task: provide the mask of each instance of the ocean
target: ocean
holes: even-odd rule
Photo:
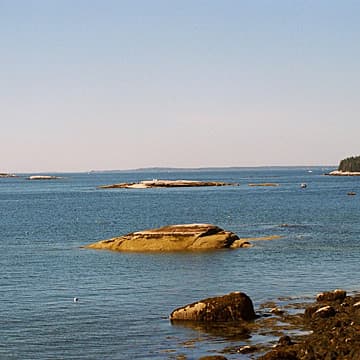
[[[157,170],[55,174],[63,179],[46,181],[28,181],[26,173],[17,178],[0,178],[0,262],[1,266],[0,289],[0,359],[197,359],[202,356],[219,354],[226,347],[252,344],[260,338],[233,339],[198,328],[171,324],[168,315],[176,308],[204,298],[240,291],[249,295],[257,309],[261,303],[286,298],[311,298],[321,291],[341,288],[351,292],[360,289],[358,275],[360,252],[360,178],[323,176],[332,169],[316,167],[258,168],[191,170]],[[242,237],[281,236],[278,240],[256,242],[252,248],[206,252],[158,253],[122,253],[81,249],[86,244],[140,230],[181,223],[213,223]],[[154,189],[97,189],[98,185],[154,179],[188,179],[233,182],[239,186]],[[250,187],[248,183],[278,183],[277,187]],[[227,359],[245,359],[246,355],[226,354]],[[358,196],[348,196],[347,192],[356,192]],[[309,185],[304,190],[300,186],[301,182]]]

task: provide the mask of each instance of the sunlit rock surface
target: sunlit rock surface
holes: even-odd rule
[[[99,249],[103,249],[119,251],[171,251],[194,250],[204,250],[245,247],[249,244],[246,240],[242,240],[235,234],[229,231],[224,230],[217,226],[209,224],[180,224],[178,225],[171,225],[159,228],[135,232],[107,240],[104,240],[85,246],[86,248]]]

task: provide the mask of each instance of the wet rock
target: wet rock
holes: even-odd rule
[[[259,360],[299,360],[298,355],[297,357],[296,351],[292,350],[281,350],[276,349],[269,352],[264,355],[259,357]]]
[[[255,346],[254,346],[247,345],[243,346],[237,349],[237,352],[243,354],[249,354],[254,352],[258,350],[259,349]]]
[[[328,305],[329,306],[325,306],[318,309],[314,312],[313,317],[329,318],[330,317],[334,316],[336,313],[336,311],[332,306]]]
[[[221,322],[244,321],[254,320],[256,317],[251,299],[244,293],[240,292],[234,292],[227,295],[210,298],[208,298],[174,310],[170,315],[170,321],[189,321],[212,322]]]
[[[227,358],[223,356],[219,355],[215,355],[211,356],[204,356],[198,359],[199,360],[227,360]]]
[[[282,315],[284,314],[284,310],[283,310],[278,307],[275,307],[273,308],[269,311],[273,314],[278,315]]]
[[[332,291],[319,293],[316,297],[316,300],[319,302],[327,301],[331,301],[340,300],[341,301],[345,299],[346,295],[346,291],[339,289],[337,289]]]
[[[286,335],[285,335],[281,337],[280,338],[278,342],[278,345],[282,346],[287,345],[287,346],[292,345],[294,344],[291,339],[290,336]]]

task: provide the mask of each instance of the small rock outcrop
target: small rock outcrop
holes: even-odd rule
[[[217,226],[209,224],[181,224],[179,225],[171,225],[155,229],[134,232],[123,236],[101,241],[85,246],[85,248],[98,249],[103,249],[119,251],[135,251],[139,252],[154,251],[172,251],[195,250],[207,250],[216,249],[245,247],[249,244],[246,240],[242,240],[235,234],[229,231],[224,230]]]
[[[324,292],[317,294],[316,299],[317,302],[329,301],[333,301],[337,300],[342,301],[345,299],[347,294],[345,290],[339,289],[334,289],[336,290]]]
[[[249,321],[255,319],[256,316],[251,299],[244,293],[240,292],[234,292],[227,295],[216,297],[208,298],[174,310],[170,315],[170,321],[188,321],[211,322]]]

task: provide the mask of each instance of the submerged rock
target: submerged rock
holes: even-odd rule
[[[256,316],[251,299],[244,293],[240,292],[234,292],[227,295],[205,299],[174,310],[170,315],[170,321],[185,321],[216,322],[249,321],[255,319]]]
[[[105,249],[119,251],[170,251],[193,250],[205,250],[229,248],[236,248],[248,245],[245,240],[241,241],[237,235],[229,231],[224,230],[217,226],[209,224],[182,224],[178,225],[171,225],[160,228],[135,232],[120,237],[116,237],[108,240],[104,240],[85,246],[85,248],[100,249]]]

